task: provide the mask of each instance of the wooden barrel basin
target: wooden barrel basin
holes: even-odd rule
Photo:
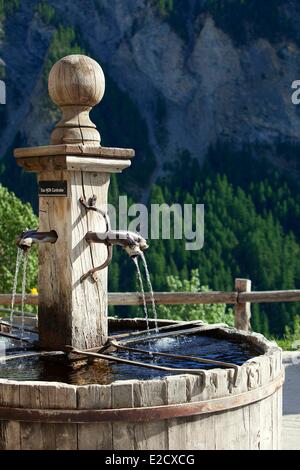
[[[282,386],[284,378],[281,349],[258,334],[241,332],[232,328],[216,326],[214,331],[218,336],[239,341],[252,346],[259,354],[240,366],[237,375],[230,369],[217,368],[203,371],[201,375],[175,375],[148,380],[120,380],[107,385],[70,385],[62,383],[36,381],[26,382],[0,379],[0,449],[11,450],[65,449],[76,450],[94,449],[115,450],[155,450],[264,449],[280,449],[280,428],[282,412]],[[134,320],[118,321],[118,326],[133,327]],[[144,322],[139,322],[142,329]]]

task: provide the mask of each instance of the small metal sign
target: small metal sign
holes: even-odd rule
[[[40,181],[39,184],[39,196],[62,196],[66,197],[67,195],[67,181]]]

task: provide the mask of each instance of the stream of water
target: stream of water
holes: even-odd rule
[[[149,271],[148,267],[144,253],[143,252],[141,256],[143,263],[144,267],[147,281],[150,294],[152,307],[155,323],[155,329],[157,333],[158,331],[157,316],[157,312],[155,302],[153,289]]]
[[[20,329],[18,333],[20,334],[21,342],[24,338],[25,328],[25,315],[24,308],[25,310],[26,292],[27,271],[28,261],[28,254],[19,248],[18,248],[17,252],[14,279],[12,293],[12,297],[9,324],[10,322],[10,330],[12,334],[14,326],[14,322],[15,302],[17,291],[18,279],[21,266],[23,262],[22,271],[21,297],[21,324]]]
[[[142,296],[143,300],[143,306],[144,314],[146,321],[147,327],[148,333],[149,331],[149,324],[148,311],[145,297],[145,293],[144,288],[143,281],[137,258],[132,258],[137,270],[137,275],[139,283]]]
[[[15,301],[17,289],[18,276],[20,268],[24,253],[20,248],[18,248],[17,253],[15,271],[13,286],[12,293],[11,309],[10,314],[10,327],[12,331],[14,320],[14,311]]]
[[[22,341],[24,337],[25,319],[25,312],[24,312],[26,296],[26,287],[27,275],[28,257],[28,253],[24,252],[23,257],[23,267],[22,284],[21,305],[21,339]]]

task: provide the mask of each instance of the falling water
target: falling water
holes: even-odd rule
[[[16,263],[14,279],[13,285],[12,296],[11,306],[10,317],[10,327],[11,331],[13,327],[14,314],[14,310],[15,302],[17,287],[18,275],[21,263],[23,258],[24,252],[19,247],[17,251]]]
[[[143,305],[144,313],[146,321],[148,333],[149,335],[149,322],[148,313],[145,295],[142,277],[137,258],[132,258],[136,266],[137,271],[137,275],[139,282],[141,292],[143,300]]]
[[[145,271],[147,281],[150,293],[151,299],[152,308],[154,316],[155,324],[155,329],[157,333],[158,331],[157,316],[157,312],[155,302],[153,289],[149,271],[144,253],[141,254],[141,255]]]
[[[21,341],[24,337],[25,318],[24,307],[25,309],[26,291],[26,283],[27,275],[28,257],[28,253],[25,252],[23,256],[23,268],[22,285],[21,306]]]

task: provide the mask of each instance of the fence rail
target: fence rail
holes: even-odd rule
[[[300,290],[263,291],[259,292],[251,291],[251,281],[246,279],[235,279],[235,291],[229,292],[214,291],[210,292],[155,292],[154,297],[157,304],[168,305],[173,305],[216,304],[226,304],[233,305],[235,310],[235,325],[238,329],[245,330],[249,330],[250,326],[251,312],[251,303],[291,302],[300,302]],[[134,306],[143,304],[143,299],[141,294],[132,292],[126,292],[122,293],[108,293],[108,304],[115,306]],[[10,305],[12,300],[12,295],[8,294],[0,294],[0,305]],[[33,305],[38,305],[38,295],[27,295],[26,300],[26,304]],[[15,298],[15,305],[21,305],[21,295],[17,294]],[[151,303],[150,294],[145,294],[146,302]]]

